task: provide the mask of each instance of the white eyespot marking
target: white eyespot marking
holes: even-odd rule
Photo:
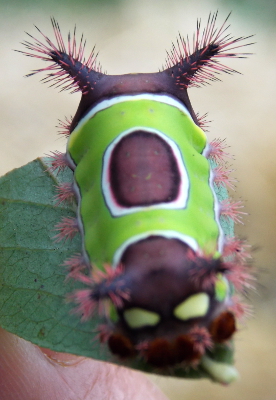
[[[160,316],[157,313],[139,308],[137,307],[138,308],[133,308],[129,309],[124,312],[124,318],[129,327],[134,329],[139,328],[141,328],[147,326],[153,326],[157,325],[160,320]]]
[[[201,317],[205,316],[207,314],[209,307],[210,300],[208,295],[205,293],[198,293],[189,297],[181,303],[175,308],[173,313],[175,317],[179,319],[184,321],[192,318]]]

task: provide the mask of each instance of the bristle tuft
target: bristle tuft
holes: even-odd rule
[[[237,295],[232,297],[232,301],[233,303],[231,307],[230,306],[230,310],[235,316],[238,320],[242,321],[248,318],[252,317],[253,313],[253,307],[241,301],[239,297]]]
[[[210,350],[213,346],[213,344],[210,333],[208,332],[206,328],[198,326],[194,326],[189,332],[189,337],[190,335],[194,343],[194,347],[195,351],[200,353],[202,355],[204,354],[206,350]]]
[[[149,346],[149,341],[147,340],[145,340],[141,342],[136,345],[135,348],[137,351],[142,353],[142,354],[146,351],[148,350]]]
[[[213,141],[208,144],[208,147],[207,152],[205,156],[217,164],[224,162],[224,158],[232,158],[232,156],[224,150],[230,147],[226,144],[225,139],[214,139]]]
[[[45,155],[53,160],[51,162],[51,167],[47,168],[47,171],[51,173],[55,171],[58,173],[65,170],[69,165],[66,155],[66,153],[64,153],[57,151],[55,151]]]
[[[225,266],[227,269],[227,278],[233,285],[238,292],[243,292],[249,290],[251,290],[255,288],[255,283],[256,279],[254,275],[246,264],[234,262],[227,262],[226,261]]]
[[[244,207],[242,201],[233,201],[229,199],[224,199],[220,204],[220,215],[234,221],[235,223],[239,223],[243,224],[242,220],[242,216],[248,214],[245,212],[239,210]]]
[[[102,270],[95,268],[92,271],[92,277],[94,282],[98,284],[104,280],[110,283],[111,282],[118,277],[122,275],[124,270],[122,264],[120,264],[115,268],[114,268],[109,264],[104,264]]]
[[[228,169],[224,167],[226,166],[219,166],[214,169],[213,170],[214,183],[218,186],[222,186],[226,188],[227,187],[233,190],[235,190],[234,182],[237,182],[237,180],[231,177],[230,174],[230,173],[234,171],[233,169]]]
[[[213,286],[217,280],[217,274],[221,272],[222,273],[226,270],[223,262],[219,259],[214,259],[212,256],[198,257],[195,256],[194,260],[194,264],[192,264],[189,273],[191,278],[196,285],[200,288],[204,290],[208,290],[213,287]]]
[[[72,203],[74,201],[75,197],[75,193],[73,188],[73,184],[69,182],[67,182],[55,187],[56,188],[58,193],[55,197],[54,199],[56,203],[56,206],[60,205],[61,203],[66,202]]]
[[[98,332],[98,333],[95,337],[95,341],[97,338],[100,342],[101,343],[107,343],[110,337],[113,333],[113,331],[110,326],[111,325],[105,324],[101,324],[97,326],[96,332]]]
[[[245,263],[249,260],[252,259],[251,252],[250,254],[251,245],[248,244],[243,240],[234,237],[230,238],[227,238],[223,251],[223,257],[231,257],[236,261]]]
[[[93,294],[92,289],[85,289],[81,290],[77,290],[71,294],[67,296],[67,301],[75,303],[79,305],[72,311],[74,313],[81,314],[81,319],[82,321],[86,321],[90,318],[92,317],[96,310],[98,305],[98,302],[94,300],[92,294]]]
[[[79,232],[79,228],[77,218],[71,217],[64,217],[60,223],[59,223],[55,226],[55,230],[58,230],[59,232],[58,234],[54,236],[55,242],[59,242],[64,239],[65,240],[72,240],[75,235]]]
[[[129,300],[130,296],[128,289],[125,288],[125,284],[122,266],[114,269],[109,265],[104,265],[103,270],[99,270],[97,267],[92,268],[92,274],[89,276],[82,274],[75,271],[73,278],[91,287],[91,301],[98,303],[98,309],[99,313],[109,314],[108,307],[110,303],[106,302],[108,300],[112,302],[116,308],[120,308],[123,306],[124,302]]]
[[[79,273],[83,273],[87,268],[87,266],[84,258],[82,254],[81,253],[77,253],[68,259],[64,261],[63,265],[64,265],[69,272],[67,278],[67,279],[70,278],[76,279],[76,275],[77,277]]]
[[[211,121],[209,120],[207,120],[208,112],[201,116],[200,117],[198,113],[197,112],[196,116],[198,124],[198,125],[204,132],[208,132],[208,129],[210,125]]]

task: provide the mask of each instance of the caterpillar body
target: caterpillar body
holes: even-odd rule
[[[225,217],[232,224],[240,221],[242,204],[226,199],[219,201],[216,193],[219,187],[233,186],[228,170],[224,170],[225,142],[217,139],[208,144],[203,122],[194,112],[187,93],[188,88],[217,78],[215,73],[221,71],[232,73],[236,71],[219,63],[221,57],[241,57],[240,53],[233,52],[245,38],[231,39],[226,32],[226,20],[220,29],[216,28],[217,13],[209,16],[207,26],[202,33],[199,22],[192,46],[181,37],[168,55],[166,67],[161,72],[114,75],[103,74],[94,51],[85,62],[83,40],[77,47],[75,34],[69,38],[67,49],[56,21],[52,20],[57,45],[39,31],[43,36],[46,44],[32,37],[33,42],[24,42],[28,50],[23,54],[51,62],[51,66],[31,72],[49,71],[46,81],[83,93],[75,118],[63,124],[64,132],[68,138],[66,154],[54,153],[51,169],[72,168],[75,180],[59,187],[58,202],[77,199],[77,218],[64,218],[57,226],[58,231],[57,240],[67,239],[79,232],[82,238],[82,251],[65,261],[70,277],[84,283],[87,287],[72,294],[71,299],[76,302],[83,319],[88,319],[96,312],[103,313],[104,325],[99,327],[101,341],[106,342],[111,352],[121,359],[138,358],[159,369],[204,367],[215,379],[228,382],[235,378],[234,366],[218,375],[211,353],[216,346],[228,346],[236,329],[236,320],[244,314],[245,308],[238,296],[250,286],[251,278],[246,260],[248,256],[244,243],[230,234],[226,235],[221,226]]]

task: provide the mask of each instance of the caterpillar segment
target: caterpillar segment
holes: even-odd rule
[[[228,384],[238,376],[232,363],[219,363],[212,358],[212,353],[217,346],[230,346],[237,320],[246,310],[238,296],[251,287],[253,281],[247,263],[249,255],[246,245],[222,229],[226,218],[232,228],[235,222],[241,222],[243,204],[229,200],[227,196],[219,201],[217,195],[218,190],[227,186],[233,189],[235,180],[230,177],[224,159],[230,157],[224,140],[217,139],[209,144],[204,129],[204,118],[198,118],[189,100],[187,89],[210,80],[218,80],[217,73],[223,72],[232,73],[237,72],[220,63],[222,58],[244,57],[247,53],[237,53],[235,49],[249,44],[245,37],[233,38],[228,35],[227,19],[218,29],[216,13],[209,16],[206,28],[202,30],[199,21],[192,45],[180,36],[168,55],[165,68],[159,72],[118,75],[108,75],[102,72],[94,50],[85,62],[83,38],[77,47],[76,32],[64,42],[57,22],[53,18],[52,23],[57,45],[43,34],[43,41],[31,37],[32,42],[25,42],[27,56],[38,57],[52,65],[30,73],[49,72],[45,79],[64,89],[82,92],[81,100],[75,116],[60,124],[61,133],[68,137],[66,154],[53,153],[52,171],[69,167],[73,170],[73,181],[58,188],[57,202],[71,201],[74,195],[77,203],[76,219],[66,218],[57,225],[56,240],[69,239],[78,231],[82,238],[82,251],[65,261],[69,277],[83,282],[85,288],[70,295],[83,319],[91,318],[95,312],[101,313],[104,323],[99,328],[99,336],[114,355],[124,360],[137,358],[159,369],[204,368],[214,380]]]

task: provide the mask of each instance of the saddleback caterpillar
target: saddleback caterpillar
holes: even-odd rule
[[[63,132],[68,138],[66,153],[53,152],[51,170],[70,168],[73,172],[74,179],[58,188],[57,202],[76,200],[77,206],[76,218],[65,218],[56,225],[58,232],[56,240],[70,239],[78,232],[82,238],[82,250],[65,261],[70,278],[83,282],[84,288],[75,292],[71,296],[84,320],[92,318],[94,313],[102,314],[103,323],[99,328],[101,341],[106,342],[111,352],[122,360],[139,359],[159,371],[203,368],[216,380],[229,383],[237,376],[233,365],[218,363],[213,356],[216,349],[232,346],[231,340],[236,330],[236,322],[247,310],[240,297],[251,285],[252,278],[247,262],[249,256],[246,245],[230,232],[235,222],[241,222],[242,204],[229,199],[226,187],[233,188],[233,179],[229,175],[225,161],[228,156],[224,140],[219,139],[208,142],[205,132],[205,121],[194,112],[187,93],[188,89],[218,79],[217,74],[223,72],[232,74],[236,71],[222,64],[222,58],[243,57],[247,53],[237,53],[237,48],[247,45],[245,37],[233,38],[228,33],[227,19],[219,29],[216,25],[217,13],[209,16],[207,25],[203,30],[199,21],[192,42],[180,36],[167,57],[165,68],[158,72],[111,75],[103,73],[93,49],[88,59],[84,58],[85,43],[82,37],[78,45],[75,30],[67,43],[63,40],[58,23],[52,18],[56,44],[41,32],[42,40],[31,37],[31,42],[25,42],[27,56],[36,57],[51,64],[28,75],[46,71],[45,81],[63,89],[81,92],[81,100],[74,118],[63,123]],[[228,224],[230,231],[223,228]]]

